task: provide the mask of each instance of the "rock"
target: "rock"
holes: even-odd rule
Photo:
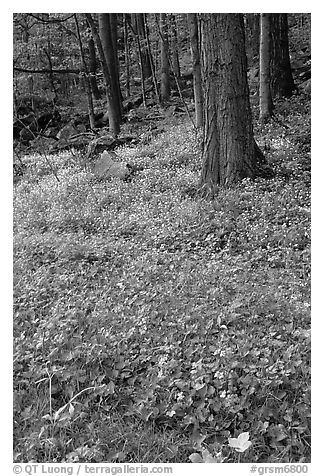
[[[93,172],[95,176],[99,179],[106,179],[111,177],[114,178],[118,178],[122,180],[129,180],[131,173],[131,167],[125,163],[117,162],[118,156],[113,152],[109,152],[105,150],[100,156],[95,164]]]

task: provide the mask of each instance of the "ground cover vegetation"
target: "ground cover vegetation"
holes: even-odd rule
[[[310,462],[310,94],[301,90],[290,98],[275,101],[276,117],[261,127],[258,123],[257,97],[251,97],[255,136],[274,174],[268,178],[245,179],[230,188],[220,188],[213,199],[200,196],[198,186],[201,174],[201,136],[187,116],[166,113],[155,134],[140,123],[128,122],[120,126],[125,134],[136,131],[139,143],[123,145],[115,150],[117,157],[138,167],[130,183],[115,179],[98,181],[84,164],[82,150],[63,151],[49,156],[35,152],[24,157],[24,173],[14,183],[14,438],[15,462],[129,462],[133,463],[238,462]],[[146,115],[146,107],[137,109],[137,115]]]

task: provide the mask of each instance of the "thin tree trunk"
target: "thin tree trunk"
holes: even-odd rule
[[[178,49],[178,40],[177,25],[176,18],[174,14],[170,14],[171,34],[171,48],[172,66],[173,74],[174,74],[176,78],[180,78],[180,67]]]
[[[125,65],[125,75],[126,77],[125,82],[125,86],[127,97],[131,96],[130,95],[130,74],[129,57],[128,36],[128,32],[126,15],[124,12],[123,17],[123,21],[124,41],[124,45]]]
[[[115,77],[116,89],[118,92],[120,108],[122,108],[122,103],[123,99],[120,86],[120,82],[119,77],[120,77],[119,64],[117,44],[118,39],[117,28],[117,13],[112,13],[107,15],[109,15],[109,19],[111,35],[111,41],[114,55],[113,68],[113,73]],[[122,109],[121,111],[122,116]]]
[[[151,67],[150,54],[146,40],[145,29],[145,25],[146,21],[144,13],[138,13],[132,15],[132,22],[133,28],[137,35],[141,46],[141,55],[142,67],[145,80],[146,79],[152,76],[152,72]]]
[[[80,32],[79,25],[77,17],[77,14],[74,14],[74,18],[76,26],[77,36],[79,44],[80,54],[82,61],[84,72],[84,80],[86,92],[87,93],[88,111],[90,126],[91,130],[95,128],[95,123],[94,112],[93,101],[90,82],[89,77],[87,66],[85,59]]]
[[[152,74],[152,76],[155,92],[158,103],[160,104],[160,98],[156,76],[156,69],[154,64],[153,59],[150,40],[149,33],[146,16],[145,15],[144,19],[145,37],[147,45],[151,70]]]
[[[169,53],[168,30],[168,26],[166,20],[166,14],[161,12],[160,17],[160,22],[161,44],[161,97],[162,103],[168,101],[170,97],[170,82],[169,61]]]
[[[57,99],[57,92],[55,87],[53,70],[52,59],[50,53],[44,48],[43,50],[48,60],[49,66],[49,78],[51,86],[52,91],[54,95],[54,104],[56,103]]]
[[[97,46],[99,56],[103,72],[106,85],[106,90],[108,110],[109,128],[112,135],[116,136],[120,131],[120,117],[115,109],[115,102],[113,101],[112,84],[108,67],[103,47],[102,42],[91,14],[86,13],[85,15],[89,25],[91,29],[92,35]]]
[[[140,67],[141,81],[142,94],[144,107],[146,107],[146,101],[145,80],[145,75],[144,68],[143,57],[139,35],[136,28],[136,30],[135,30],[132,22],[130,22],[129,25],[132,31],[136,41],[138,53],[139,63]],[[134,14],[135,19],[133,19],[133,20],[136,25],[136,15]]]
[[[97,101],[100,97],[100,92],[98,88],[96,77],[96,58],[94,41],[92,37],[90,37],[88,42],[89,54],[89,69],[90,79],[91,89],[94,97]]]
[[[190,38],[191,52],[192,56],[193,74],[193,82],[195,105],[195,123],[197,128],[201,128],[203,124],[203,99],[202,82],[201,71],[200,56],[198,36],[198,27],[197,14],[188,14],[188,22]]]
[[[273,113],[273,104],[270,85],[270,58],[271,20],[271,14],[261,13],[260,34],[260,72],[259,76],[260,86],[259,98],[260,110],[260,121],[262,125],[268,122]]]

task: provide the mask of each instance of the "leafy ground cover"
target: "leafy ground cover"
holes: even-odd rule
[[[267,150],[267,158],[277,174],[271,179],[245,180],[232,189],[220,190],[216,200],[206,201],[195,195],[200,169],[199,141],[190,124],[170,120],[164,131],[149,138],[144,134],[140,145],[116,150],[120,158],[141,165],[142,169],[131,183],[94,181],[90,173],[83,169],[75,156],[65,153],[51,158],[59,183],[42,155],[25,158],[28,170],[15,185],[14,210],[14,404],[15,460],[23,462],[107,462],[116,461],[139,462],[310,462],[310,141],[308,102],[299,96],[276,106],[279,120],[256,132],[257,138]],[[244,451],[236,448],[237,442],[244,442]]]

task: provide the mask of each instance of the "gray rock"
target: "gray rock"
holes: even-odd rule
[[[123,180],[127,179],[130,173],[127,164],[117,161],[118,159],[117,155],[111,151],[109,152],[105,150],[100,156],[96,162],[94,168],[93,172],[96,177],[100,179],[106,179],[110,177],[118,178]]]

